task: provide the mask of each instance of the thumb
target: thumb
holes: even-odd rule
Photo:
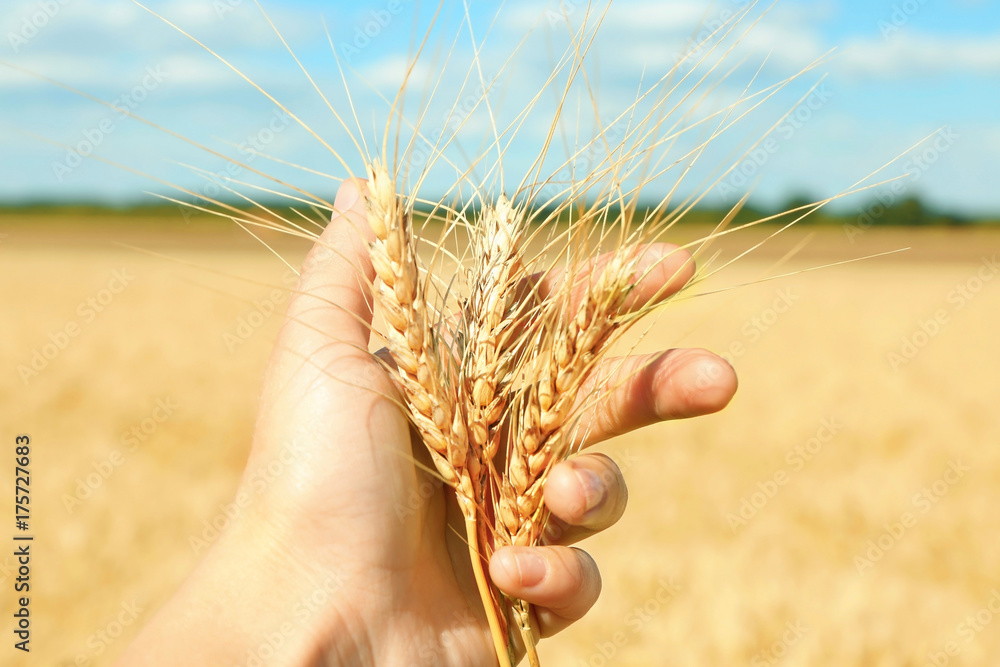
[[[267,371],[248,471],[262,469],[278,458],[287,471],[276,477],[266,467],[271,508],[283,520],[314,525],[314,518],[335,517],[342,521],[345,507],[363,506],[370,510],[364,517],[399,499],[385,493],[385,484],[369,483],[406,462],[398,451],[410,448],[408,425],[396,405],[383,399],[394,394],[394,386],[388,374],[368,351],[372,317],[371,284],[374,278],[367,245],[374,236],[368,225],[365,210],[366,187],[364,180],[347,180],[341,185],[335,200],[333,217],[306,257]],[[286,450],[293,454],[291,462],[285,460]],[[325,543],[331,534],[324,533],[319,539]],[[387,515],[396,520],[390,504]]]
[[[360,178],[343,181],[338,191],[331,220],[304,261],[297,287],[289,305],[286,324],[279,340],[279,349],[292,350],[303,358],[318,362],[316,355],[322,353],[321,368],[327,368],[343,355],[349,356],[367,352],[372,318],[372,300],[370,287],[374,277],[367,246],[373,235],[367,223],[365,210],[366,182]]]
[[[372,302],[370,289],[374,276],[367,247],[368,242],[374,238],[367,223],[365,210],[366,182],[358,178],[343,181],[337,193],[331,220],[304,261],[296,294],[289,306],[288,315],[303,327],[291,327],[298,335],[309,336],[302,328],[312,329],[329,343],[331,339],[367,350],[372,316]]]
[[[369,365],[368,347],[372,317],[371,285],[374,277],[367,246],[373,235],[367,223],[365,209],[366,181],[358,179],[343,181],[336,196],[332,218],[304,261],[297,286],[289,302],[286,320],[281,330],[268,371],[266,390],[285,391],[297,385],[299,395],[325,378],[329,379],[334,369],[344,361],[357,360]]]

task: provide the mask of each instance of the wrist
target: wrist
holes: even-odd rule
[[[122,664],[134,665],[216,664],[223,665],[362,665],[358,626],[346,612],[345,579],[342,573],[317,567],[293,556],[279,530],[264,519],[240,516],[220,537],[174,597],[170,599],[123,657]]]
[[[326,647],[344,645],[341,607],[345,583],[341,572],[320,570],[291,557],[287,541],[262,522],[247,522],[238,526],[219,544],[206,564],[206,579],[213,582],[204,588],[208,591],[217,586],[217,595],[225,595],[230,613],[237,614],[240,627],[234,629],[243,636],[238,647],[243,653],[237,664],[265,664],[314,665]]]

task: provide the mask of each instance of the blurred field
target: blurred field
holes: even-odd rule
[[[655,665],[779,665],[856,666],[996,665],[1000,653],[1000,451],[1000,345],[1000,280],[989,260],[1000,247],[998,233],[870,231],[849,245],[841,229],[822,230],[803,254],[779,269],[783,272],[911,244],[913,253],[801,275],[676,304],[655,324],[638,348],[701,346],[730,354],[742,381],[733,405],[721,415],[652,427],[609,444],[631,484],[630,510],[619,527],[586,545],[602,566],[606,589],[590,617],[542,648],[546,666]],[[107,665],[197,561],[189,540],[233,493],[250,441],[260,377],[284,306],[268,317],[257,316],[272,290],[263,284],[287,285],[287,268],[236,233],[170,234],[152,231],[4,224],[0,253],[0,319],[3,323],[0,429],[8,453],[16,433],[29,433],[33,440],[33,651],[28,662],[4,644],[0,662],[12,665]],[[809,230],[799,230],[766,256],[744,259],[712,284],[719,287],[757,280]],[[35,376],[22,378],[18,370],[73,321],[80,329]],[[12,558],[1,556],[3,635],[10,642]],[[12,517],[12,455],[1,465],[4,517]],[[168,255],[191,265],[112,245],[121,241]],[[135,427],[143,438],[129,450],[122,436]]]

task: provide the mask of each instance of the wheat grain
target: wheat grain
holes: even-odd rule
[[[594,284],[588,285],[573,315],[569,318],[562,308],[570,306],[561,299],[550,299],[543,319],[548,326],[539,327],[534,362],[529,366],[527,387],[520,393],[516,411],[517,421],[510,444],[506,474],[503,479],[498,507],[502,528],[499,534],[507,545],[529,546],[537,543],[543,527],[539,515],[541,504],[541,489],[547,470],[569,453],[571,414],[579,398],[578,391],[587,381],[608,348],[608,344],[622,325],[618,318],[633,282],[635,260],[622,252],[610,258]]]
[[[579,399],[578,391],[590,378],[621,325],[618,317],[631,290],[636,263],[634,253],[621,252],[611,256],[595,282],[588,284],[573,314],[572,309],[576,280],[565,280],[561,298],[549,298],[539,316],[544,326],[537,327],[525,384],[517,396],[508,448],[505,474],[500,479],[496,507],[498,544],[524,547],[537,545],[544,530],[546,519],[543,503],[543,486],[548,473],[555,464],[568,456],[571,450],[573,413]],[[534,651],[535,633],[529,604],[519,599],[510,606],[533,665],[538,663]]]
[[[464,356],[462,385],[469,418],[469,430],[471,444],[483,462],[492,462],[499,447],[499,423],[505,408],[515,362],[514,346],[521,306],[514,298],[516,289],[525,279],[521,245],[524,227],[523,211],[514,208],[506,198],[501,196],[496,205],[485,207],[478,224],[472,228],[473,261],[469,273],[470,296],[464,316],[467,340]],[[482,467],[480,482],[487,472],[487,466]],[[480,494],[476,500],[483,502]]]
[[[386,336],[387,346],[398,369],[397,376],[404,391],[411,419],[431,453],[435,466],[447,483],[457,491],[465,506],[474,502],[473,486],[467,465],[469,448],[464,416],[457,402],[456,387],[451,374],[442,371],[449,362],[449,355],[441,354],[443,345],[441,338],[429,325],[429,315],[425,290],[421,286],[411,227],[413,214],[402,207],[385,167],[375,161],[368,169],[370,195],[367,199],[367,218],[376,238],[370,245],[370,253],[376,273],[381,282],[375,289],[376,300],[390,326]]]

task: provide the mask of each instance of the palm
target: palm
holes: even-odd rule
[[[352,609],[356,623],[373,631],[364,642],[374,650],[398,652],[398,657],[425,654],[416,664],[489,664],[493,650],[471,568],[460,515],[454,502],[446,502],[444,485],[427,471],[432,465],[421,443],[411,439],[411,433],[393,384],[385,370],[368,355],[343,353],[334,346],[313,354],[308,360],[298,359],[297,367],[269,413],[281,413],[282,440],[295,440],[313,455],[300,460],[278,492],[288,521],[296,521],[298,538],[311,544],[311,557],[322,553],[348,597],[363,602]],[[281,347],[273,363],[280,367],[297,364]],[[257,445],[271,453],[276,433]],[[271,434],[272,423],[262,419],[257,433]],[[383,655],[375,664],[400,664]],[[402,619],[410,619],[411,627],[392,627]],[[265,466],[269,455],[261,453],[260,464]],[[325,354],[335,363],[321,363]]]

